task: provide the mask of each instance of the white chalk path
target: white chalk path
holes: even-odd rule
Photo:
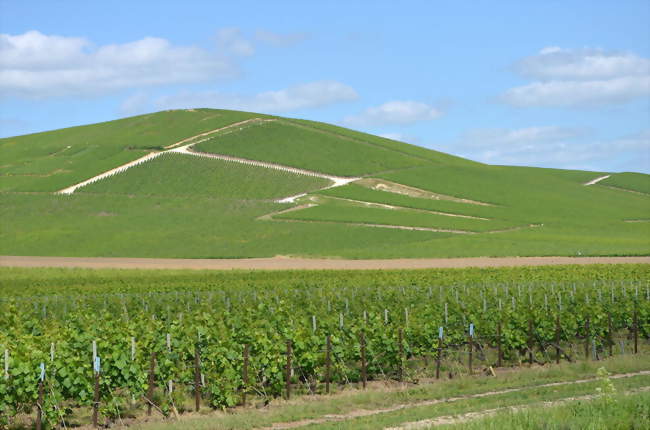
[[[182,140],[164,148],[171,148],[164,151],[150,153],[142,157],[112,169],[76,184],[58,191],[59,194],[65,194],[70,195],[80,188],[106,178],[125,171],[130,168],[151,160],[166,153],[177,153],[240,163],[251,166],[273,169],[301,175],[316,177],[330,180],[332,184],[320,189],[327,189],[344,185],[360,179],[355,177],[343,177],[297,168],[271,163],[224,155],[191,151],[190,147],[199,143],[212,139],[214,137],[205,137],[216,132],[243,125],[251,122],[270,121],[257,118],[247,120],[236,123]],[[293,203],[297,199],[306,195],[306,193],[296,194],[276,201],[280,203]],[[181,146],[177,146],[188,141],[192,142]],[[199,137],[204,137],[206,138],[198,140],[194,140]]]
[[[612,175],[603,175],[605,176],[598,177],[590,181],[583,184],[583,185],[587,186],[597,184],[597,183],[610,177]]]
[[[155,153],[150,153],[142,157],[128,163],[122,165],[98,175],[95,176],[89,179],[69,187],[63,189],[57,192],[60,194],[70,194],[74,193],[77,189],[87,185],[89,185],[102,179],[110,177],[114,175],[122,172],[130,168],[141,164],[163,154],[165,152],[153,152]]]

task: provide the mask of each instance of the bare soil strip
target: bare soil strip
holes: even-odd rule
[[[405,423],[398,427],[387,427],[383,430],[409,430],[436,427],[441,425],[458,424],[491,416],[503,411],[517,412],[532,408],[545,408],[557,406],[570,402],[577,401],[593,400],[599,397],[598,395],[584,395],[582,396],[570,397],[554,401],[538,402],[524,405],[512,406],[490,409],[458,415],[443,416],[435,418]],[[623,394],[628,395],[636,393],[650,391],[650,387],[647,386],[636,389],[623,392]]]
[[[599,378],[589,378],[585,379],[559,382],[527,386],[497,391],[491,391],[482,393],[445,398],[411,403],[397,405],[385,408],[366,410],[357,410],[344,414],[334,414],[312,419],[303,420],[292,422],[276,423],[269,427],[264,427],[263,430],[275,430],[296,428],[316,424],[322,424],[327,422],[342,421],[362,417],[398,411],[400,410],[453,402],[469,399],[488,397],[522,391],[532,389],[546,388],[571,384],[579,384],[593,382]],[[608,378],[612,379],[619,379],[650,374],[650,370],[638,372],[612,375]],[[421,422],[407,423],[403,427],[397,427],[396,429],[422,428],[432,424],[427,423],[435,420],[424,420],[427,424],[416,427],[407,427],[407,425],[413,425]],[[449,419],[454,417],[440,417],[436,419]]]
[[[356,270],[454,268],[479,267],[502,267],[525,266],[606,264],[650,264],[650,257],[507,257],[495,258],[489,257],[467,258],[398,259],[387,259],[363,260],[295,258],[279,256],[270,258],[230,259],[185,259],[137,258],[75,257],[10,256],[0,256],[0,267],[57,267],[80,268],[154,269],[239,270]]]

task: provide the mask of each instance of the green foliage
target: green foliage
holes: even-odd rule
[[[172,380],[174,389],[157,397],[156,404],[166,415],[183,409],[183,399],[194,390],[195,354],[199,350],[205,402],[215,409],[236,406],[244,388],[251,394],[272,398],[281,395],[285,383],[286,341],[293,342],[293,384],[314,388],[323,382],[326,335],[332,335],[333,382],[360,381],[361,335],[365,338],[368,378],[395,378],[401,367],[425,354],[436,354],[438,326],[445,327],[445,351],[464,350],[470,322],[476,326],[475,344],[482,349],[495,347],[497,324],[502,323],[502,346],[506,360],[514,360],[527,349],[529,320],[534,322],[534,344],[550,346],[555,340],[555,317],[560,316],[563,342],[593,338],[600,350],[608,346],[608,315],[616,332],[630,332],[636,307],[641,338],[650,339],[650,301],[644,280],[648,278],[648,265],[614,267],[489,269],[377,272],[300,272],[248,273],[49,270],[2,269],[3,284],[9,285],[0,304],[0,351],[10,350],[9,379],[0,378],[1,405],[9,417],[32,406],[38,397],[38,363],[46,363],[47,419],[53,424],[68,412],[63,407],[91,405],[93,392],[92,341],[96,341],[98,354],[101,358],[100,391],[102,414],[112,419],[121,415],[129,399],[140,399],[146,393],[150,358],[156,354],[155,383],[163,391]],[[250,345],[249,384],[243,387],[243,345]],[[399,332],[402,328],[404,355],[400,355]],[[590,332],[584,331],[586,317],[590,318]]]

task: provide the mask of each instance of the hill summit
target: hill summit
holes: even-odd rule
[[[96,124],[0,139],[0,195],[3,201],[0,254],[7,255],[38,255],[205,258],[257,257],[279,255],[327,256],[363,258],[568,255],[646,255],[650,253],[650,175],[486,165],[436,151],[327,124],[245,112],[205,109],[191,109],[160,112]]]

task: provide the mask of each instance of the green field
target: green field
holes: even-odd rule
[[[650,176],[643,174],[630,172],[626,172],[613,175],[600,182],[600,184],[620,188],[627,190],[650,194]]]
[[[271,169],[262,169],[238,163],[175,153],[167,153],[125,172],[94,183],[80,189],[79,193],[100,193],[128,195],[193,197],[208,197],[222,199],[253,200],[276,199],[326,187],[330,184],[330,180]]]
[[[453,217],[429,212],[409,209],[389,209],[377,207],[366,207],[339,200],[332,199],[323,204],[301,210],[273,216],[274,219],[288,219],[318,222],[331,222],[410,227],[417,227],[447,230],[457,230],[463,232],[482,232],[493,231],[517,227],[517,224],[496,220],[484,220]],[[529,227],[525,225],[521,227]]]
[[[649,175],[634,173],[615,174],[595,186],[582,185],[604,173],[598,172],[487,165],[419,147],[323,123],[231,111],[201,109],[162,112],[114,121],[0,140],[0,217],[0,255],[39,255],[204,258],[265,257],[278,255],[359,258],[586,255],[650,255],[650,197],[646,194]],[[364,176],[359,182],[328,189],[329,180],[250,165],[174,153],[166,154],[63,196],[54,192],[185,139],[195,143],[191,150],[218,153],[301,168],[332,175]],[[449,233],[365,227],[369,224],[474,232],[470,235]],[[251,118],[272,120],[251,122],[191,140],[193,136]],[[272,201],[307,193],[295,202],[280,204]],[[313,207],[277,214],[288,209],[309,204]]]
[[[431,161],[399,151],[400,147],[394,149],[389,147],[320,131],[316,129],[297,126],[290,122],[280,121],[262,123],[256,126],[247,128],[237,133],[231,133],[196,145],[196,150],[204,152],[223,154],[274,163],[342,176],[360,176],[390,170],[433,164]]]
[[[85,126],[69,128],[46,132],[0,139],[0,151],[2,162],[0,169],[0,191],[54,191],[67,187],[142,156],[152,150],[156,150],[186,138],[254,117],[265,117],[263,115],[232,111],[198,109],[193,111],[167,111]]]

